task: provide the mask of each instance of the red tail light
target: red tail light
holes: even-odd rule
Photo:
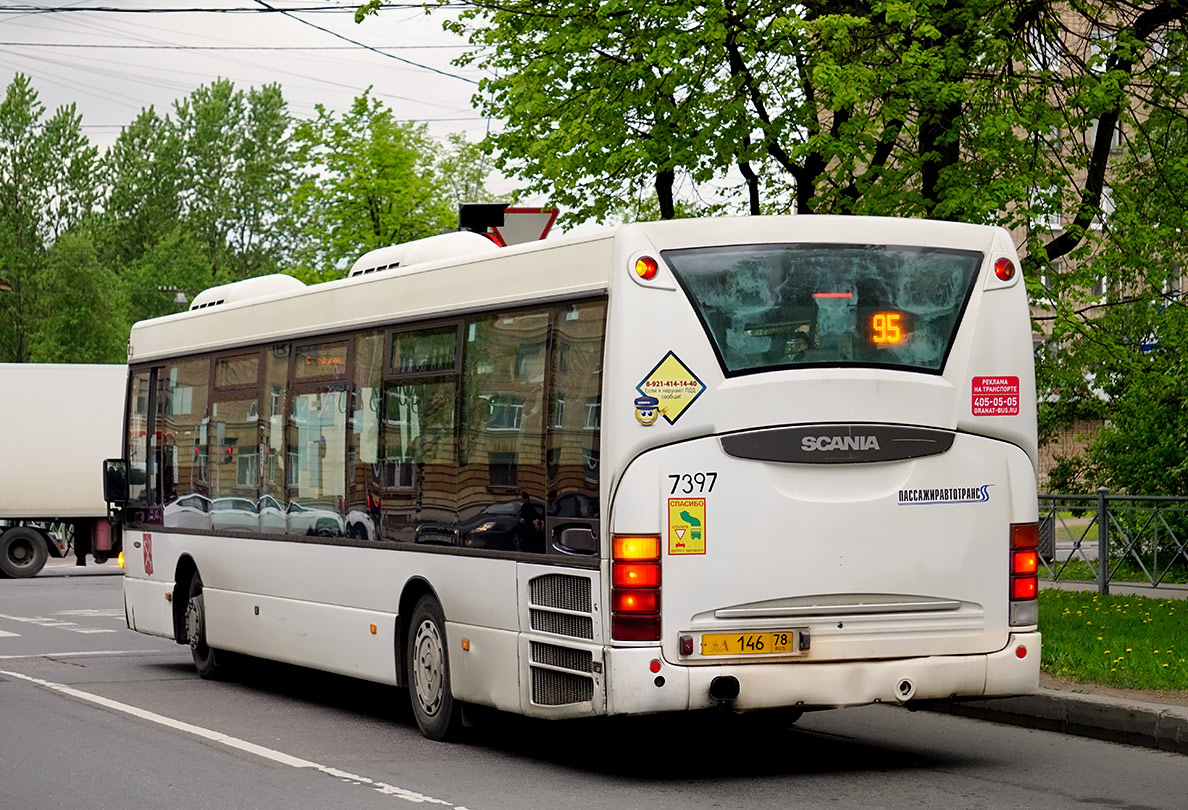
[[[1038,571],[1038,553],[1035,551],[1014,551],[1012,554],[1012,574],[1017,575],[1023,575],[1036,574]]]
[[[612,639],[626,641],[657,641],[660,637],[660,590],[661,574],[659,537],[655,535],[615,535],[612,540],[613,553],[611,602],[612,612]]]
[[[1010,527],[1010,599],[1014,601],[1035,600],[1038,592],[1038,571],[1039,567],[1038,542],[1038,523],[1014,524]]]
[[[1035,599],[1037,595],[1038,582],[1036,577],[1032,576],[1030,577],[1020,577],[1012,578],[1011,585],[1011,599],[1016,601],[1023,600]]]

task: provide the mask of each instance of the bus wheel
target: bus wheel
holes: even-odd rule
[[[416,720],[423,735],[433,740],[444,740],[454,735],[460,724],[460,714],[456,709],[450,686],[444,615],[438,601],[429,595],[421,598],[413,612],[407,654],[411,703]]]
[[[201,678],[214,679],[221,675],[222,667],[219,651],[212,648],[207,644],[205,628],[205,610],[201,577],[195,572],[189,587],[185,619],[185,628],[195,667]]]
[[[0,571],[6,576],[14,578],[34,577],[44,566],[48,557],[48,550],[44,539],[40,533],[28,527],[18,526],[3,531],[0,535]]]

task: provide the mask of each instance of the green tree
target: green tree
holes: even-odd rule
[[[73,105],[60,107],[48,119],[29,78],[18,73],[9,85],[0,106],[0,283],[0,360],[26,362],[34,355],[39,327],[37,318],[44,310],[37,278],[45,263],[47,250],[57,236],[68,231],[90,215],[96,192],[95,182],[97,151],[81,132],[81,120]]]
[[[166,234],[174,233],[181,219],[183,190],[187,179],[182,168],[182,142],[176,127],[150,107],[141,111],[132,123],[122,129],[114,144],[106,151],[101,162],[102,178],[107,189],[100,229],[105,250],[104,257],[116,267],[123,267],[137,260],[157,244]]]
[[[368,250],[450,231],[456,226],[456,213],[450,204],[449,192],[435,166],[440,147],[430,138],[425,127],[397,121],[391,111],[367,92],[355,99],[350,110],[340,117],[319,104],[316,117],[297,126],[295,134],[298,162],[304,169],[294,199],[294,216],[303,237],[299,255],[306,280],[340,277],[350,261]]]
[[[453,133],[448,136],[444,153],[438,162],[438,168],[448,203],[456,208],[458,204],[484,201],[489,198],[486,183],[491,170],[491,160],[480,144],[472,143],[461,133]]]
[[[83,233],[72,232],[62,235],[47,253],[45,265],[33,282],[42,311],[37,321],[37,337],[30,359],[34,362],[59,363],[125,363],[128,329],[125,301],[122,288],[115,274],[101,264],[90,238]]]
[[[201,240],[215,281],[226,282],[275,271],[288,246],[281,216],[287,205],[291,188],[293,155],[289,135],[291,120],[279,86],[271,85],[246,92],[236,90],[230,80],[221,79],[200,88],[175,104],[174,115],[184,181],[181,189],[182,219]]]

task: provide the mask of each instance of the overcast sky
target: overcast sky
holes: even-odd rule
[[[29,75],[47,111],[75,102],[91,141],[104,149],[141,110],[151,105],[163,113],[172,111],[173,102],[219,77],[231,79],[239,89],[280,82],[291,113],[300,118],[313,117],[318,102],[340,113],[368,87],[403,120],[425,122],[435,137],[461,131],[478,141],[488,125],[470,103],[480,71],[453,67],[450,62],[464,50],[465,41],[441,30],[442,19],[457,12],[438,9],[427,15],[418,5],[387,10],[356,25],[352,0],[267,0],[276,9],[316,8],[345,10],[333,12],[256,13],[263,6],[253,0],[0,0],[0,74],[6,88],[17,71]],[[183,8],[249,10],[233,13],[165,11]],[[86,8],[136,9],[144,13],[111,13]],[[335,37],[335,33],[381,51],[377,53]]]

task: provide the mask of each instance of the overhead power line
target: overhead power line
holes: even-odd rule
[[[0,13],[42,14],[86,12],[92,13],[147,14],[183,13],[274,13],[287,14],[291,12],[310,13],[355,13],[355,8],[351,6],[318,6],[285,8],[265,7],[234,7],[224,8],[167,6],[163,7],[133,8],[102,6],[47,6],[25,5],[2,5],[0,9]],[[425,3],[407,2],[409,3],[387,3],[379,9],[426,9]],[[444,4],[452,8],[467,7],[472,3],[455,1]]]
[[[105,44],[56,43],[30,42],[0,42],[0,47],[20,47],[147,50],[241,51],[357,51],[358,45],[327,46],[209,45],[141,44]],[[378,45],[373,47],[377,50],[452,49],[462,50],[467,45],[426,45]]]
[[[279,11],[282,15],[302,24],[313,28],[336,38],[386,57],[419,69],[426,70],[439,75],[477,85],[478,81],[406,59],[384,51],[350,38],[301,18],[286,9],[277,9],[262,0],[254,0],[259,6],[274,11]]]

